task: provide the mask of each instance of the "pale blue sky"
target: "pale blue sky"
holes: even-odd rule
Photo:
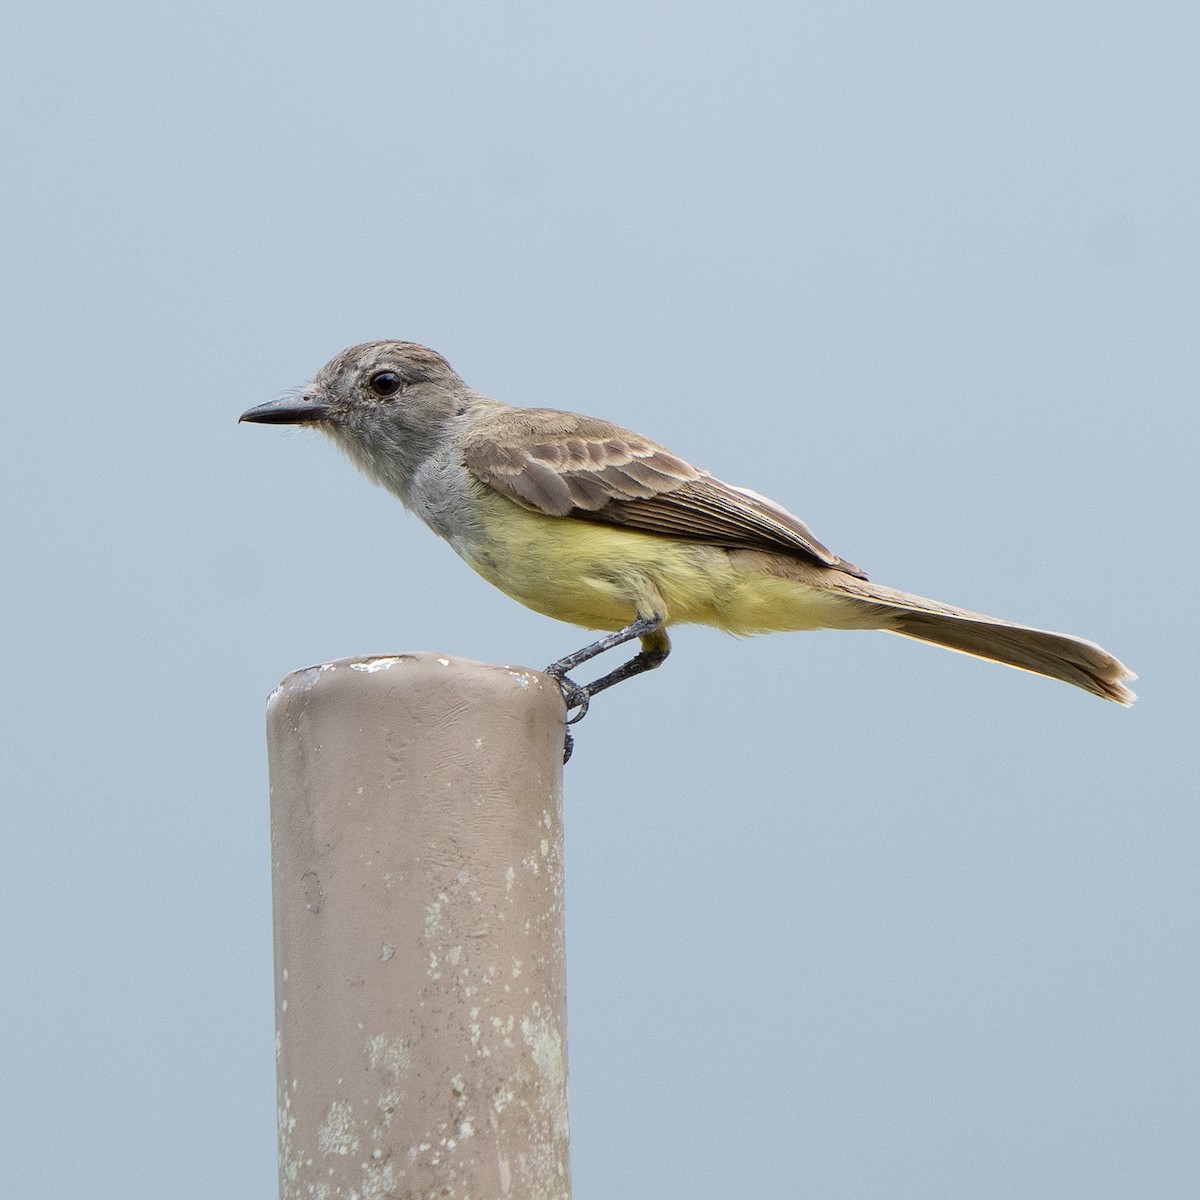
[[[1128,712],[1061,685],[878,634],[781,635],[744,642],[684,628],[664,669],[601,698],[583,725],[566,781],[571,1099],[575,1198],[1165,1199],[1197,1196],[1197,619],[1200,9],[1185,3],[615,4],[79,5],[10,5],[0,20],[4,409],[0,860],[7,908],[0,977],[0,1154],[10,1194],[189,1200],[275,1193],[273,1014],[263,699],[288,670],[342,655],[425,649],[538,667],[581,644],[580,632],[525,611],[485,584],[315,434],[236,426],[241,410],[305,379],[345,344],[389,336],[432,344],[478,389],[512,402],[578,409],[632,425],[721,476],[774,497],[880,582],[1098,640],[1140,672],[1141,703]]]

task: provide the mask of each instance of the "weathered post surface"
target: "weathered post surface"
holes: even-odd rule
[[[341,660],[288,675],[268,703],[276,979],[280,1186],[282,1200],[375,1200],[438,1197],[478,1200],[565,1200],[569,1197],[561,799],[563,704],[554,681],[534,672],[427,654]]]

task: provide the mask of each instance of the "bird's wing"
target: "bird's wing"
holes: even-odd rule
[[[463,447],[465,465],[479,480],[522,505],[548,515],[589,520],[689,540],[703,541],[733,548],[750,548],[798,554],[863,579],[866,575],[825,548],[799,518],[759,494],[729,485],[684,461],[645,437],[599,419],[545,409],[498,408],[476,419]]]

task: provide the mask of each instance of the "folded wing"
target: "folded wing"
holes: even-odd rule
[[[757,493],[731,486],[682,460],[647,438],[602,420],[548,409],[514,409],[497,406],[496,412],[476,421],[464,449],[464,463],[479,480],[526,507],[553,516],[568,516],[686,540],[794,554],[862,579],[866,575],[825,548],[799,518]]]

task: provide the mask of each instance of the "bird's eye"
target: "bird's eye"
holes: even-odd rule
[[[391,397],[401,390],[404,385],[402,378],[394,371],[378,371],[369,378],[369,386],[373,393],[380,397]]]

